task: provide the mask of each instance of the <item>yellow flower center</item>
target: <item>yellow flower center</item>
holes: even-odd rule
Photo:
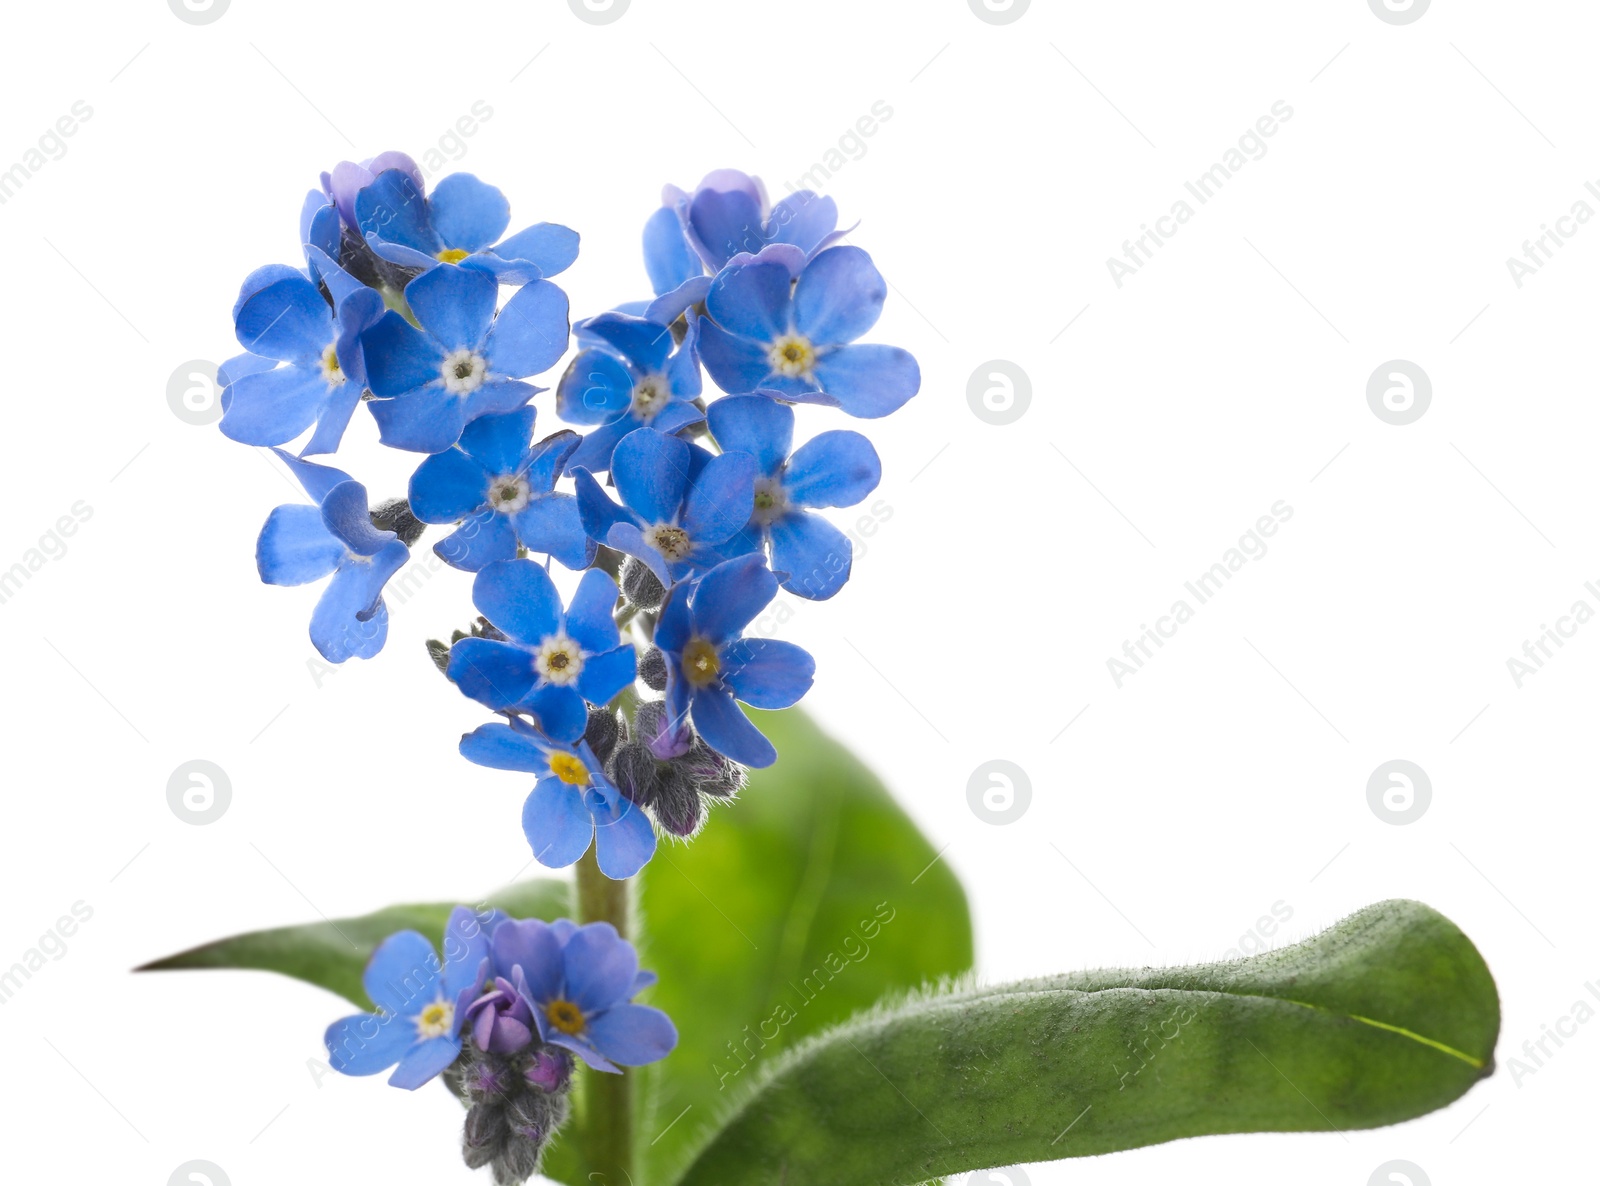
[[[335,345],[330,343],[323,352],[320,362],[321,372],[325,381],[331,385],[344,383],[347,377],[340,366]]]
[[[426,1006],[416,1017],[416,1028],[420,1039],[427,1039],[451,1036],[454,1030],[454,1004],[440,1000]]]
[[[557,752],[550,757],[550,770],[561,782],[574,786],[586,786],[591,782],[591,775],[585,763],[575,755],[562,752]]]
[[[546,1008],[546,1016],[551,1025],[561,1033],[571,1035],[584,1032],[586,1022],[583,1013],[575,1003],[562,999],[557,999],[549,1003]]]
[[[769,350],[769,361],[774,371],[788,377],[800,377],[810,373],[816,360],[816,352],[809,340],[797,334],[787,334],[774,341]]]
[[[720,660],[716,646],[708,639],[696,637],[684,647],[682,662],[685,677],[695,688],[704,687],[716,681],[720,667]]]
[[[447,248],[439,252],[436,257],[441,262],[451,264],[457,264],[468,257],[470,253],[462,249]]]
[[[645,533],[646,541],[669,561],[680,561],[688,558],[692,551],[692,544],[688,533],[680,527],[669,524],[657,524],[647,529]]]

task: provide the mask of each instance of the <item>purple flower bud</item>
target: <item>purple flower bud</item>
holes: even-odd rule
[[[467,1008],[466,1019],[476,1045],[482,1051],[503,1054],[515,1053],[528,1045],[534,1036],[535,1024],[530,1004],[504,977],[496,977],[493,986]]]
[[[570,1055],[556,1047],[544,1046],[534,1055],[524,1072],[525,1079],[532,1086],[551,1094],[555,1094],[565,1091],[569,1083],[572,1069],[572,1060]]]

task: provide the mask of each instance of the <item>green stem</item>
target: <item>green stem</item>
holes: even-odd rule
[[[629,1186],[633,1181],[632,1113],[633,1075],[625,1070],[621,1075],[586,1070],[582,1075],[583,1127],[581,1137],[589,1179],[599,1186]],[[598,868],[593,846],[577,864],[577,898],[580,923],[610,922],[625,939],[631,933],[629,882],[609,879]]]

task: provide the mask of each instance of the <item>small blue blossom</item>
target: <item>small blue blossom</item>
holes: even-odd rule
[[[574,328],[581,340],[597,343],[578,352],[557,387],[557,414],[570,423],[595,426],[566,464],[569,469],[582,468],[598,474],[609,470],[614,447],[625,435],[646,426],[668,434],[704,420],[704,412],[691,401],[701,395],[702,381],[696,348],[699,318],[691,311],[686,314],[685,339],[674,348],[674,337],[667,325],[612,311],[581,322]]]
[[[777,759],[776,749],[735,704],[735,699],[761,709],[782,709],[797,703],[812,686],[815,660],[799,646],[779,640],[742,638],[742,631],[775,597],[779,582],[758,554],[728,560],[711,569],[692,586],[681,585],[671,590],[662,606],[653,640],[668,662],[666,701],[668,727],[684,735],[689,722],[707,744],[728,758],[751,767],[768,767]]]
[[[466,907],[456,907],[447,923],[443,961],[427,938],[415,931],[403,931],[386,938],[375,950],[365,970],[362,984],[379,1011],[347,1018],[330,1026],[324,1037],[333,1069],[352,1076],[373,1075],[395,1066],[389,1084],[414,1091],[450,1066],[462,1050],[460,1031],[469,1005],[476,994],[491,952],[488,934],[477,915]]]
[[[509,204],[500,190],[465,172],[444,177],[427,198],[417,177],[401,167],[383,171],[358,191],[354,201],[355,219],[372,250],[381,258],[408,268],[432,269],[444,264],[479,270],[506,284],[522,284],[556,275],[571,265],[578,253],[579,235],[561,224],[538,223],[502,240],[510,217]]]
[[[390,310],[362,335],[369,385],[376,400],[370,405],[385,445],[434,454],[455,445],[466,424],[482,415],[514,411],[526,404],[539,389],[518,379],[549,369],[565,351],[568,338],[568,304],[565,292],[547,281],[535,280],[522,287],[496,315],[497,283],[488,272],[446,266],[421,274],[407,285],[404,296],[421,329],[415,329],[399,314]]]
[[[517,718],[509,723],[485,724],[460,739],[460,753],[470,761],[490,768],[531,773],[538,778],[523,807],[523,828],[536,860],[550,868],[566,867],[581,859],[593,841],[599,868],[604,875],[617,881],[634,875],[649,861],[657,846],[654,830],[644,811],[625,798],[607,776],[588,742],[567,743],[554,740]]]
[[[447,674],[466,694],[493,710],[532,713],[548,735],[571,740],[582,735],[587,718],[586,702],[604,706],[636,678],[636,650],[622,641],[612,614],[619,596],[616,582],[605,572],[591,568],[582,578],[568,608],[563,611],[559,594],[546,571],[531,560],[498,560],[485,567],[474,580],[473,597],[476,608],[504,638],[467,637],[452,646]]]
[[[586,569],[592,562],[597,548],[584,532],[574,495],[553,490],[557,479],[581,438],[565,430],[532,445],[536,411],[530,406],[508,413],[484,415],[466,425],[457,444],[424,460],[409,480],[409,501],[412,514],[425,523],[461,523],[461,527],[433,547],[437,555],[455,568],[476,573],[492,561],[513,559],[520,545],[531,552],[550,555],[572,570]]]
[[[308,456],[336,450],[368,380],[360,336],[384,314],[382,296],[349,277],[319,250],[308,248],[323,264],[318,270],[328,295],[307,274],[284,265],[268,265],[249,275],[234,308],[235,333],[248,354],[229,361],[219,372],[219,381],[226,375],[221,428],[226,436],[246,444],[276,446],[291,441],[315,423],[316,430],[302,452]]]
[[[632,432],[617,444],[612,457],[612,477],[624,505],[613,503],[586,469],[573,471],[583,525],[591,538],[643,561],[666,587],[724,559],[720,549],[746,524],[752,514],[756,468],[754,458],[739,452],[715,456],[678,438],[645,427]]]
[[[817,435],[790,455],[795,417],[792,408],[761,395],[729,396],[710,405],[707,419],[713,435],[722,450],[746,452],[756,459],[758,474],[754,487],[754,513],[741,535],[724,550],[730,553],[770,550],[772,566],[789,592],[815,601],[833,597],[850,577],[853,548],[848,536],[822,516],[811,512],[814,508],[856,506],[877,487],[882,469],[876,450],[863,435],[849,430],[830,430]]]
[[[492,962],[498,976],[514,980],[529,1002],[542,1041],[574,1052],[596,1071],[617,1072],[620,1066],[642,1066],[662,1059],[676,1047],[678,1034],[669,1017],[658,1009],[633,1003],[633,996],[656,981],[653,974],[639,971],[636,951],[610,923],[598,922],[579,927],[564,919],[548,924],[538,920],[507,921],[496,928],[491,939]]]
[[[406,563],[409,548],[391,531],[381,531],[372,525],[365,487],[337,469],[301,461],[275,449],[318,505],[290,504],[277,507],[270,514],[258,537],[256,553],[258,572],[265,583],[291,587],[333,576],[315,607],[310,624],[310,639],[323,657],[336,664],[352,657],[371,658],[382,649],[387,636],[388,612],[381,595],[387,580]]]
[[[359,224],[356,211],[356,199],[360,191],[373,184],[379,174],[392,170],[400,171],[410,178],[419,192],[423,187],[423,178],[419,166],[407,153],[390,150],[361,162],[341,161],[330,171],[321,175],[322,192],[335,207],[344,225],[359,232]]]
[[[886,416],[905,404],[920,388],[920,371],[913,356],[898,347],[852,343],[877,323],[888,289],[867,253],[854,246],[833,246],[804,263],[791,247],[775,246],[722,269],[705,299],[708,317],[701,328],[700,355],[713,379],[728,394],[768,393],[790,401],[828,404],[860,419]]]
[[[797,190],[769,207],[766,191],[760,180],[732,168],[708,173],[692,196],[677,203],[691,244],[712,271],[718,271],[741,253],[755,254],[772,244],[791,245],[807,257],[837,241],[838,210],[832,197],[820,197],[811,190]]]

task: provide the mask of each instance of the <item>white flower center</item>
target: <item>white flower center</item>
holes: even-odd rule
[[[487,364],[483,357],[466,349],[461,349],[448,354],[439,369],[448,392],[461,396],[467,395],[476,390],[483,383]]]
[[[525,508],[530,500],[530,488],[528,482],[519,475],[506,475],[492,479],[488,493],[488,501],[492,509],[504,514],[512,514]]]
[[[320,368],[324,381],[330,385],[336,385],[344,383],[348,377],[339,365],[335,344],[329,344],[323,351],[320,362]]]
[[[424,1007],[414,1020],[419,1040],[453,1036],[455,1028],[454,1005],[450,1002],[440,999]]]
[[[801,377],[810,375],[816,360],[816,351],[808,339],[793,333],[781,336],[773,341],[769,349],[769,362],[774,371],[786,377]]]
[[[672,398],[669,384],[665,376],[660,374],[652,374],[639,379],[634,386],[632,397],[632,409],[636,417],[642,422],[648,424],[666,405]]]
[[[540,644],[534,655],[534,669],[547,681],[558,686],[565,686],[574,682],[581,672],[584,662],[581,650],[573,640],[562,633],[546,637]]]
[[[788,507],[787,498],[780,479],[771,477],[757,478],[754,485],[754,519],[758,525],[765,527],[781,517]]]
[[[670,561],[681,561],[687,559],[692,550],[692,543],[688,534],[683,528],[670,524],[657,524],[646,529],[643,534],[646,542]]]

